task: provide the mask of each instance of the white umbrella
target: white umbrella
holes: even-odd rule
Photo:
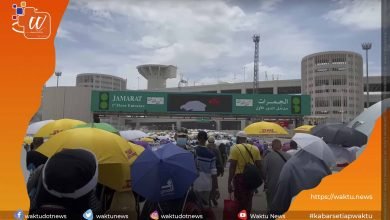
[[[382,114],[382,110],[389,108],[390,108],[390,99],[385,99],[382,101],[378,102],[375,104],[366,109],[359,115],[353,120],[349,123],[348,122],[348,127],[355,128],[355,129],[360,131],[369,137],[370,136],[375,124],[377,120],[381,115]]]
[[[160,140],[165,140],[171,138],[167,135],[163,136],[158,136],[157,138]]]
[[[31,124],[28,126],[26,134],[29,135],[33,135],[38,132],[38,130],[44,126],[45,125],[49,123],[55,121],[53,120],[45,120],[37,122]]]
[[[312,154],[321,160],[325,162],[328,166],[328,167],[332,167],[336,165],[336,159],[332,151],[328,145],[320,138],[309,134],[301,133],[296,133],[292,138],[297,144],[300,147],[305,151]]]
[[[149,136],[144,132],[139,130],[128,130],[126,131],[120,131],[120,136],[121,136],[127,140],[134,140],[138,139]]]

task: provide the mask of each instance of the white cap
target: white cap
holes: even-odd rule
[[[245,131],[239,131],[236,136],[239,137],[247,138],[247,135]]]

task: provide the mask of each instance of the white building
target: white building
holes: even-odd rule
[[[94,73],[81,73],[83,74],[78,74],[76,78],[76,87],[87,87],[92,88],[98,90],[126,90],[127,88],[127,80],[116,76],[106,74]]]
[[[362,56],[358,53],[343,51],[331,51],[312,54],[307,56],[302,59],[301,68],[302,90],[302,94],[306,94],[311,96],[311,109],[313,117],[325,117],[327,122],[349,122],[364,110],[363,79],[363,67]]]

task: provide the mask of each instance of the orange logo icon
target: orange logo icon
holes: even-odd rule
[[[27,7],[25,2],[21,2],[20,7],[15,4],[12,5],[12,8],[16,11],[15,15],[11,16],[13,21],[12,28],[15,32],[23,34],[27,39],[48,39],[51,34],[51,17],[49,13],[45,12],[39,12],[36,8],[32,7]]]

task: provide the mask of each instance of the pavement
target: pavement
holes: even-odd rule
[[[229,168],[227,167],[229,166],[228,162],[225,168],[224,176],[218,178],[218,182],[219,190],[221,195],[219,200],[218,201],[218,206],[212,208],[216,217],[217,220],[222,220],[223,218],[223,210],[224,200],[230,198],[227,187],[228,177]],[[266,195],[263,191],[263,185],[258,189],[258,193],[254,195],[252,202],[252,213],[260,214],[265,213],[266,213],[267,208]]]

